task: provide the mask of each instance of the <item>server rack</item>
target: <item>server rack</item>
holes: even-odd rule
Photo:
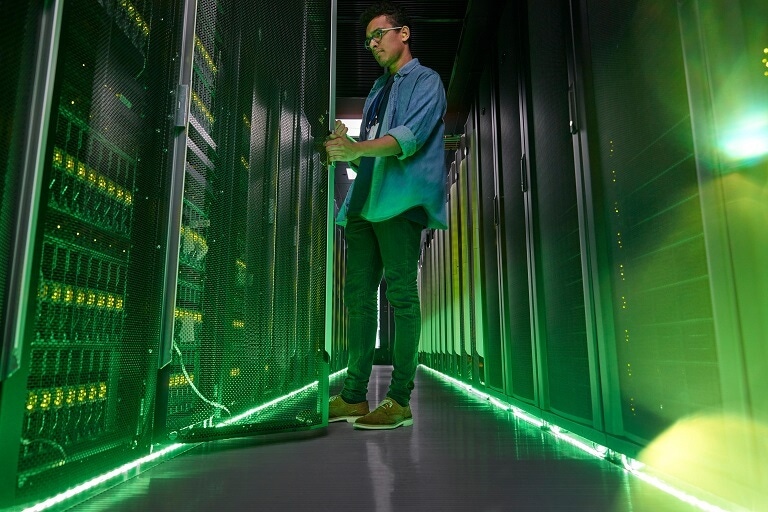
[[[448,303],[449,311],[450,335],[449,342],[451,357],[450,366],[452,374],[462,379],[461,348],[463,341],[462,336],[460,299],[461,291],[460,282],[461,262],[459,258],[461,239],[459,225],[458,198],[456,179],[456,161],[451,163],[448,182],[449,183],[447,207],[448,217],[448,226],[447,234],[449,247],[446,256],[449,272],[447,280],[449,297]]]
[[[764,273],[755,273],[752,282],[743,278],[766,251],[753,219],[765,212],[757,192],[764,182],[765,153],[741,144],[748,133],[764,134],[752,114],[765,111],[764,91],[765,27],[754,22],[767,8],[758,2],[744,1],[720,23],[723,7],[707,1],[681,1],[677,6],[649,0],[608,4],[589,0],[556,3],[556,9],[533,2],[507,6],[500,21],[499,54],[480,75],[475,104],[465,127],[473,230],[476,262],[486,263],[473,273],[478,345],[488,392],[602,445],[634,457],[660,436],[697,417],[721,426],[725,423],[749,430],[726,445],[751,455],[744,460],[746,482],[731,481],[745,496],[734,500],[754,507],[764,478],[759,461],[764,452],[752,429],[765,414],[763,393],[749,399],[749,389],[761,389],[763,352],[753,335],[764,330]],[[489,315],[488,301],[495,300],[493,272],[498,272],[502,308],[499,316]],[[426,286],[457,288],[448,275],[438,272]],[[515,17],[521,21],[518,39],[507,35]],[[435,367],[462,379],[462,373],[438,362]],[[497,259],[492,234],[498,228],[500,249]],[[699,466],[720,472],[712,461],[701,460]],[[437,314],[444,319],[452,312],[443,305]],[[503,333],[503,343],[491,337],[493,332]]]
[[[347,338],[348,314],[344,300],[344,292],[346,252],[346,245],[344,237],[344,230],[340,227],[335,227],[334,263],[334,277],[333,296],[334,300],[333,313],[333,333],[330,371],[334,373],[345,368],[348,360],[348,342]]]
[[[476,141],[474,177],[477,183],[478,213],[478,240],[480,259],[482,305],[485,382],[487,386],[503,392],[504,386],[500,315],[498,252],[497,248],[498,194],[496,187],[496,166],[494,146],[495,130],[491,118],[492,101],[490,69],[485,68],[481,76],[478,86],[478,95],[473,110],[472,131]]]
[[[532,304],[536,340],[540,402],[542,409],[554,411],[561,417],[596,428],[602,428],[597,377],[593,371],[597,362],[593,348],[594,340],[586,313],[582,258],[583,245],[580,238],[583,229],[578,178],[581,168],[574,155],[568,90],[577,87],[569,78],[570,19],[567,2],[560,2],[549,6],[528,2],[528,62],[529,90],[527,127],[528,137],[526,150],[530,185],[529,228],[532,234],[531,247],[535,300]]]
[[[461,138],[455,157],[457,172],[458,215],[461,240],[459,255],[461,262],[460,270],[461,274],[460,280],[461,334],[462,339],[461,354],[461,370],[466,381],[471,383],[477,381],[476,370],[476,364],[474,354],[474,331],[471,296],[473,285],[471,272],[472,266],[471,258],[473,242],[471,230],[471,216],[469,210],[467,163],[464,157],[464,138]]]
[[[51,108],[43,125],[49,130],[38,144],[45,157],[43,180],[45,188],[32,219],[38,224],[34,258],[26,263],[28,272],[34,272],[29,334],[17,341],[25,345],[22,366],[13,379],[24,379],[23,418],[17,423],[4,421],[4,439],[21,439],[14,455],[4,459],[13,486],[2,490],[4,504],[24,503],[119,464],[148,447],[151,426],[148,399],[154,386],[152,350],[156,350],[159,309],[137,322],[143,306],[159,305],[162,289],[154,279],[161,263],[155,255],[158,202],[158,192],[163,190],[165,157],[162,152],[169,130],[166,113],[173,107],[172,99],[163,93],[174,40],[174,6],[166,2],[154,4],[104,0],[68,5],[32,5],[28,13],[29,23],[60,15],[60,33]],[[14,401],[3,402],[3,416],[14,417]],[[58,36],[57,28],[49,26],[41,38]],[[150,216],[146,231],[135,228]],[[45,84],[36,83],[37,93],[45,93]]]
[[[25,362],[29,359],[29,346],[23,342],[32,330],[27,312],[36,305],[28,296],[36,290],[37,275],[28,268],[36,258],[34,247],[38,234],[36,217],[43,186],[43,172],[47,156],[39,144],[47,135],[48,118],[53,101],[52,78],[55,68],[62,12],[54,6],[40,17],[41,6],[33,1],[3,8],[7,28],[0,35],[0,44],[4,49],[0,57],[7,78],[5,99],[0,105],[0,127],[4,135],[0,141],[0,161],[2,177],[0,188],[0,256],[2,260],[0,306],[0,439],[19,439],[27,390]],[[0,472],[0,507],[15,501],[17,484],[15,472],[19,450],[18,443],[0,443],[0,458],[9,467]]]
[[[326,220],[327,174],[313,143],[327,131],[329,93],[322,83],[328,83],[330,3],[312,2],[281,10],[281,16],[291,19],[301,32],[280,31],[276,10],[258,6],[236,6],[234,2],[202,1],[197,4],[191,97],[190,136],[187,141],[187,158],[172,362],[164,371],[169,383],[169,401],[161,435],[179,441],[202,440],[243,434],[312,428],[322,425],[327,366],[325,352],[325,264]],[[263,406],[273,400],[279,402],[266,410]]]
[[[525,195],[529,186],[525,178],[527,156],[522,149],[521,110],[520,100],[525,97],[525,91],[521,89],[521,41],[500,31],[495,64],[497,72],[498,134],[500,140],[498,153],[499,165],[499,243],[503,252],[500,267],[502,271],[502,338],[505,346],[504,363],[508,394],[533,405],[538,398],[531,326],[528,244],[527,240]],[[525,33],[519,3],[507,6],[501,14],[500,26],[515,27],[520,34]]]
[[[477,373],[476,378],[477,384],[486,385],[487,371],[485,362],[486,316],[486,304],[484,280],[484,244],[483,239],[484,229],[482,223],[483,215],[482,204],[480,199],[482,194],[479,161],[480,149],[474,113],[470,113],[465,128],[465,132],[462,136],[462,145],[465,150],[465,159],[467,170],[468,221],[471,231],[470,261],[472,266],[468,270],[471,280],[471,325],[474,348],[473,353]]]
[[[427,230],[424,237],[420,254],[418,277],[418,285],[422,319],[419,355],[419,363],[432,367],[433,325],[434,319],[433,306],[432,285],[434,281],[431,277],[432,268],[431,261],[432,254],[430,240],[432,236],[432,230]]]
[[[328,177],[313,143],[327,132],[330,113],[331,2],[307,2],[280,13],[295,22],[289,32],[271,18],[278,10],[251,5],[248,17],[231,2],[199,1],[89,0],[75,3],[35,2],[13,9],[14,29],[6,32],[19,51],[17,61],[9,63],[13,105],[2,105],[12,138],[0,142],[4,176],[1,255],[26,276],[19,282],[3,273],[3,305],[28,305],[3,314],[3,330],[14,320],[13,335],[4,336],[0,396],[1,507],[18,506],[47,498],[148,454],[156,447],[171,448],[170,440],[190,441],[256,433],[309,429],[323,425],[327,414],[327,359],[325,354]],[[42,186],[39,201],[26,182],[34,175]],[[10,254],[24,234],[28,249]],[[26,217],[9,215],[18,208]],[[4,294],[12,280],[14,293]]]

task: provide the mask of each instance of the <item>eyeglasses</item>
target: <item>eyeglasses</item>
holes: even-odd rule
[[[366,38],[364,42],[364,47],[368,50],[370,50],[370,44],[372,40],[376,40],[377,44],[381,39],[383,37],[384,33],[393,30],[398,30],[403,28],[403,26],[398,27],[385,28],[381,28],[374,30],[371,34],[371,36]]]

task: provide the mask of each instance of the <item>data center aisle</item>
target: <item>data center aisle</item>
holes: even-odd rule
[[[686,511],[695,509],[639,480],[610,463],[595,458],[502,411],[419,368],[412,404],[415,425],[390,431],[360,431],[345,423],[333,423],[319,435],[299,440],[256,438],[213,442],[201,445],[71,509],[79,512],[108,511],[177,511],[250,510],[279,511],[502,511],[654,511]],[[387,391],[391,367],[375,366],[369,396],[373,408]]]

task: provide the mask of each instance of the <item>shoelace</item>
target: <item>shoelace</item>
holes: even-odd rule
[[[388,409],[392,407],[393,405],[392,399],[386,398],[381,403],[378,408],[386,408]]]

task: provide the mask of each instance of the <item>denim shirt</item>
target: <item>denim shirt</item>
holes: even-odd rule
[[[415,207],[422,206],[427,215],[428,228],[447,229],[445,185],[447,174],[443,141],[446,106],[445,91],[440,77],[435,71],[420,64],[418,59],[411,59],[395,75],[386,112],[381,122],[380,137],[389,134],[397,140],[402,151],[401,155],[375,158],[370,192],[361,213],[362,217],[372,222],[379,222],[387,220]],[[375,83],[364,104],[364,120],[375,97],[387,81],[389,73],[385,72]],[[347,220],[347,210],[354,186],[354,181],[336,218],[337,224],[344,226]],[[360,140],[366,140],[366,133],[361,133]]]

